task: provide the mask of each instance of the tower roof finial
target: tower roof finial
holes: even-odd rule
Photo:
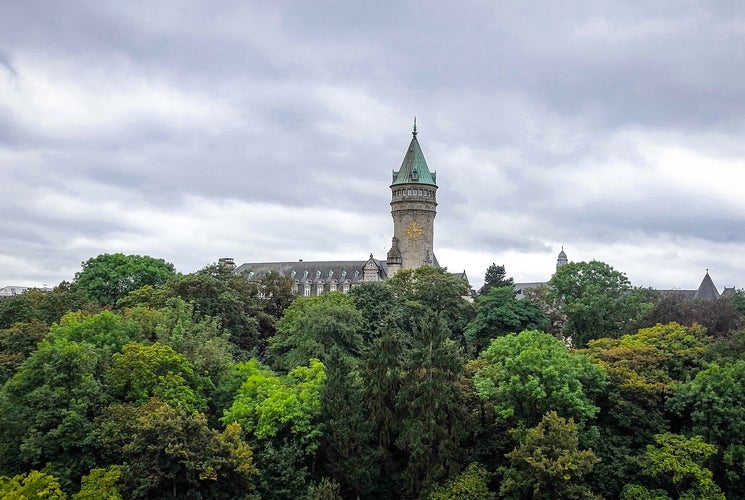
[[[416,116],[414,116],[414,120],[413,131],[412,133],[414,138],[416,138],[418,131],[417,133]]]

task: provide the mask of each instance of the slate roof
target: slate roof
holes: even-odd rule
[[[699,300],[714,300],[718,299],[720,295],[709,274],[707,269],[706,273],[698,289],[694,294],[693,298]]]
[[[403,184],[423,184],[436,186],[436,172],[430,172],[423,154],[418,142],[417,137],[416,121],[415,120],[410,144],[399,170],[393,172],[393,180],[391,186]]]
[[[274,272],[284,277],[288,277],[301,282],[310,281],[315,283],[321,281],[328,282],[332,280],[336,280],[341,283],[347,280],[352,284],[360,283],[363,279],[363,269],[370,260],[362,260],[358,261],[306,261],[284,262],[250,263],[243,264],[235,269],[235,273],[244,275],[250,280],[258,280],[270,272]],[[387,267],[385,261],[372,259],[382,271],[383,277],[387,276]]]

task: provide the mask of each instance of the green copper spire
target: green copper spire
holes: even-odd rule
[[[436,172],[430,172],[425,159],[418,142],[417,135],[416,117],[414,117],[414,123],[411,142],[399,170],[393,172],[393,180],[392,185],[407,184],[426,184],[436,186]]]

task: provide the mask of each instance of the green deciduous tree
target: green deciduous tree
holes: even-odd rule
[[[662,490],[666,491],[671,498],[691,499],[724,500],[725,498],[720,488],[713,480],[713,473],[706,467],[706,463],[717,451],[715,446],[707,443],[699,436],[688,438],[679,434],[665,433],[655,436],[655,445],[648,445],[641,461],[642,473],[649,478],[650,486],[654,489],[642,498],[651,498]],[[621,498],[628,499],[636,498],[631,494],[638,495],[645,492],[647,485],[633,485],[624,490]]]
[[[513,334],[496,338],[480,356],[487,364],[476,373],[474,380],[479,396],[494,403],[498,418],[528,427],[536,425],[547,412],[554,410],[563,416],[574,418],[578,423],[583,423],[594,417],[599,409],[592,399],[607,385],[607,376],[603,368],[591,362],[588,356],[571,352],[559,341],[551,335],[537,331],[525,331],[519,334]]]
[[[724,488],[726,493],[732,497],[742,493],[742,485],[745,480],[745,361],[738,361],[731,364],[721,366],[714,364],[697,374],[695,378],[677,387],[675,395],[669,402],[670,407],[678,413],[690,419],[689,425],[692,432],[718,447],[720,451],[714,464],[714,468],[718,481]]]
[[[229,424],[222,433],[209,428],[205,415],[174,407],[157,398],[152,398],[141,405],[127,404],[110,406],[97,421],[97,433],[108,455],[118,461],[122,467],[122,488],[125,498],[245,498],[253,491],[256,470],[251,449],[240,437],[241,429],[239,424]]]
[[[178,297],[192,304],[197,318],[212,318],[218,321],[221,328],[230,333],[231,341],[243,352],[241,359],[247,359],[252,356],[262,356],[266,347],[266,338],[259,329],[262,305],[258,285],[249,281],[244,277],[236,274],[226,266],[212,265],[203,269],[172,281],[165,288],[165,292],[170,296]]]
[[[35,289],[28,290],[22,294],[0,298],[0,328],[7,328],[16,323],[38,321],[48,326],[57,321],[65,314],[70,311],[75,311],[83,309],[88,310],[92,309],[86,298],[85,294],[81,291],[72,289],[68,282],[62,282],[51,291],[45,292]]]
[[[625,275],[602,262],[593,261],[567,264],[558,269],[547,285],[547,296],[568,318],[561,331],[564,336],[572,339],[573,344],[578,347],[584,347],[589,340],[606,337],[617,337],[626,329],[629,324],[637,320],[648,307],[644,301],[645,297],[641,291],[633,288]]]
[[[490,473],[478,464],[472,463],[461,473],[456,477],[448,481],[429,495],[428,500],[489,500],[495,498],[496,494],[489,490],[488,486]]]
[[[121,478],[122,474],[121,466],[117,465],[112,465],[104,469],[100,468],[90,470],[89,474],[82,477],[80,490],[72,496],[72,500],[122,500],[121,488],[122,488]]]
[[[101,370],[107,365],[112,354],[119,351],[126,343],[143,341],[142,328],[139,323],[108,311],[104,311],[96,314],[88,314],[81,312],[72,312],[65,315],[60,319],[59,323],[52,326],[48,335],[48,339],[53,342],[62,339],[77,343],[84,343],[93,346],[100,353],[99,358],[102,364]]]
[[[107,392],[118,401],[141,404],[155,396],[175,407],[190,411],[205,409],[206,400],[202,393],[203,381],[194,371],[193,367],[186,358],[168,346],[158,343],[147,345],[132,343],[124,346],[121,353],[115,353],[112,357],[112,366],[104,375]]]
[[[172,348],[187,359],[194,369],[195,374],[201,378],[204,393],[207,397],[211,416],[221,416],[224,408],[229,405],[240,382],[232,374],[232,368],[235,362],[233,354],[237,347],[229,341],[230,335],[219,327],[215,319],[208,317],[201,318],[193,312],[193,306],[178,298],[169,298],[165,308],[160,310],[157,323],[154,327],[154,335],[159,342]]]
[[[603,462],[597,466],[593,475],[595,490],[609,497],[617,496],[626,483],[636,480],[638,469],[627,457],[636,454],[652,441],[654,435],[666,432],[670,427],[671,414],[666,407],[666,402],[678,385],[698,371],[703,360],[707,339],[704,331],[700,326],[687,327],[672,323],[643,329],[637,332],[614,339],[605,338],[591,341],[586,352],[597,362],[605,367],[610,377],[610,383],[599,402],[602,409],[599,416],[600,434],[593,444],[593,448]]]
[[[18,366],[36,349],[37,345],[46,335],[48,331],[48,327],[44,323],[37,321],[33,321],[25,323],[16,323],[11,327],[0,330],[0,385],[10,378]]]
[[[226,424],[237,421],[251,438],[261,441],[288,436],[296,437],[309,454],[317,450],[322,432],[319,421],[321,410],[321,395],[326,377],[324,366],[319,360],[312,359],[308,366],[299,366],[293,369],[286,375],[277,375],[254,360],[239,364],[236,368],[244,380],[231,407],[225,411],[222,421]]]
[[[321,418],[321,408],[322,393],[326,378],[324,366],[320,361],[313,359],[308,366],[298,366],[285,375],[278,375],[254,360],[238,364],[236,368],[243,381],[231,407],[227,409],[222,419],[223,423],[240,422],[248,441],[256,452],[258,468],[262,471],[257,490],[262,497],[294,498],[302,496],[307,487],[308,472],[313,466],[323,433]]]
[[[573,420],[560,417],[556,412],[550,411],[536,427],[527,430],[519,445],[507,455],[511,463],[510,467],[506,468],[500,490],[502,497],[510,499],[599,499],[583,481],[599,460],[591,450],[581,450],[579,444],[579,434]]]
[[[352,299],[347,295],[336,291],[318,296],[297,298],[286,310],[284,315],[276,324],[276,335],[269,340],[269,350],[273,356],[274,365],[279,369],[288,370],[300,365],[306,365],[311,358],[325,360],[333,347],[337,348],[346,356],[353,358],[358,357],[363,344],[361,332],[363,321],[361,313],[357,310]]]
[[[42,469],[58,478],[65,489],[69,491],[74,483],[95,464],[96,444],[93,434],[93,419],[104,403],[104,395],[100,384],[95,375],[99,363],[97,350],[89,344],[72,342],[66,339],[59,339],[53,342],[43,341],[38,348],[19,368],[0,393],[0,455],[2,470]]]
[[[653,435],[662,432],[666,427],[664,411],[665,401],[672,393],[675,386],[699,371],[706,344],[705,331],[699,326],[687,327],[672,323],[643,329],[634,334],[625,335],[617,339],[606,338],[592,341],[585,352],[605,367],[610,376],[611,383],[607,392],[608,407],[605,417],[616,431],[636,436],[641,443],[649,442]]]
[[[534,330],[541,330],[547,326],[549,319],[536,304],[525,299],[516,300],[512,286],[506,287],[490,287],[487,292],[478,296],[475,303],[476,311],[475,318],[468,325],[465,331],[465,336],[470,348],[477,353],[487,346],[492,339],[508,333],[517,333],[527,329]]]
[[[132,291],[147,285],[160,286],[177,276],[173,265],[162,259],[158,259],[148,256],[117,254],[103,254],[90,259],[82,264],[82,269],[76,274],[73,287],[86,293],[89,299],[97,302],[103,305],[114,306],[118,300],[122,298]]]
[[[0,497],[6,500],[17,500],[46,499],[51,500],[58,499],[62,500],[66,498],[65,493],[61,490],[59,482],[54,476],[33,470],[28,473],[22,474],[12,477],[6,477],[0,476]]]
[[[683,293],[669,292],[661,293],[657,292],[654,296],[654,306],[641,317],[637,324],[637,328],[649,327],[659,324],[674,322],[687,326],[699,325],[704,327],[710,335],[717,337],[724,337],[731,331],[741,327],[745,324],[743,312],[739,311],[736,306],[737,296],[721,297],[717,300],[692,300]]]

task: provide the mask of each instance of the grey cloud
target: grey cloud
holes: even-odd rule
[[[742,245],[742,213],[703,191],[704,204],[690,204],[690,192],[670,190],[661,200],[648,183],[640,183],[638,201],[630,202],[616,193],[618,178],[598,178],[601,202],[594,198],[568,207],[563,173],[618,163],[653,168],[643,148],[623,139],[627,134],[684,146],[711,160],[741,160],[745,69],[741,47],[745,8],[733,2],[627,4],[621,2],[477,4],[398,2],[245,3],[239,2],[168,4],[69,2],[62,8],[32,0],[6,5],[0,23],[0,75],[32,101],[48,89],[27,87],[26,64],[39,64],[51,79],[67,77],[106,107],[121,97],[137,99],[136,88],[156,86],[169,104],[168,90],[219,110],[195,111],[169,115],[167,107],[184,105],[175,99],[159,113],[138,102],[113,113],[115,120],[78,128],[71,116],[69,127],[47,128],[10,113],[12,103],[0,103],[0,156],[28,158],[28,167],[11,171],[19,192],[7,201],[18,206],[40,189],[63,193],[95,206],[90,189],[109,190],[120,205],[161,214],[190,213],[189,197],[212,202],[264,203],[289,208],[337,209],[379,221],[389,219],[388,194],[390,171],[398,167],[409,139],[411,116],[419,115],[420,141],[431,167],[438,170],[440,208],[436,231],[437,244],[460,250],[496,254],[484,267],[507,251],[555,254],[552,241],[615,243],[672,235],[713,245]],[[0,225],[0,235],[12,255],[28,255],[40,264],[28,278],[37,279],[45,270],[73,268],[97,251],[125,251],[120,248],[72,248],[71,237],[101,241],[142,240],[142,230],[122,221],[105,221],[94,215],[73,220],[19,211],[14,225]],[[350,235],[326,221],[298,221],[292,255],[335,248]],[[172,242],[150,247],[149,252],[189,267],[218,258],[213,247],[189,242],[189,256]],[[471,219],[481,213],[503,214],[504,228],[480,228]],[[363,255],[390,242],[369,234],[355,243]],[[745,284],[745,269],[732,260],[721,265]],[[289,246],[285,235],[267,234],[261,245]],[[0,267],[0,280],[23,276]],[[251,249],[276,255],[285,248]],[[58,251],[45,253],[44,248],[55,243]],[[69,96],[44,94],[51,101]],[[477,280],[484,271],[467,270]]]

